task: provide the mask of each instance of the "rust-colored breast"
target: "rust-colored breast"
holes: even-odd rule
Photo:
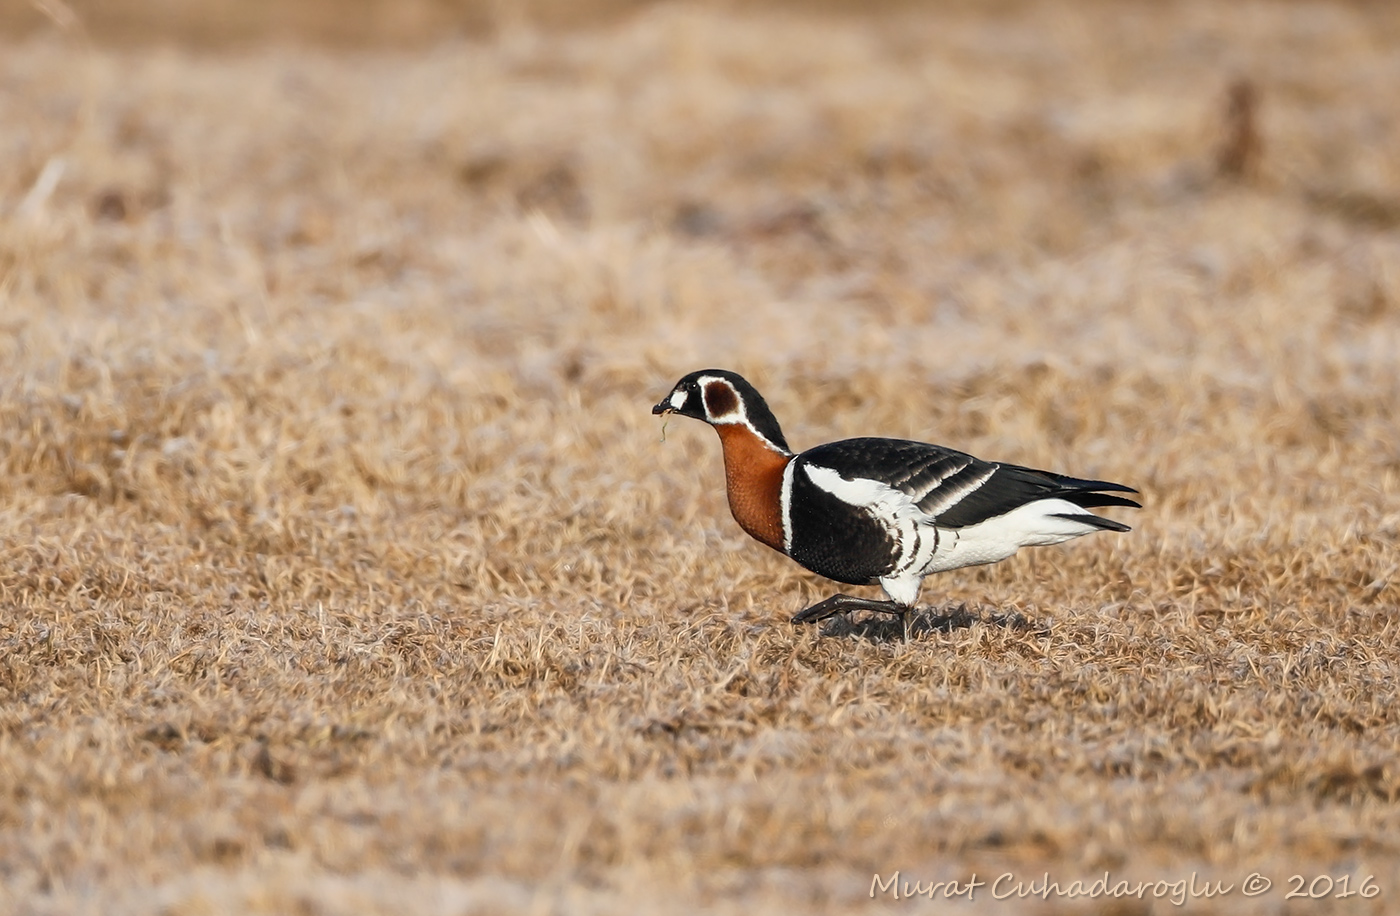
[[[732,514],[743,529],[757,540],[782,552],[784,539],[780,498],[783,472],[792,457],[773,450],[747,428],[740,425],[723,424],[716,426],[723,448],[728,498]]]

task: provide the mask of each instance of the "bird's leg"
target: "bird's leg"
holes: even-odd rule
[[[904,616],[909,607],[894,601],[870,599],[842,594],[838,594],[805,609],[794,616],[790,622],[797,624],[819,621],[844,612],[851,612],[857,610],[867,610]]]

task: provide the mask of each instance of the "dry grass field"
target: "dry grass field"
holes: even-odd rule
[[[987,883],[943,908],[958,913],[1397,913],[1400,899],[1400,8],[1388,3],[1013,2],[852,10],[612,4],[596,23],[539,29],[501,4],[485,33],[385,28],[394,43],[279,40],[224,47],[166,39],[106,41],[99,23],[48,0],[51,17],[0,38],[0,912],[22,914],[844,913],[926,911],[938,905],[871,894],[873,877]],[[908,644],[877,623],[794,629],[790,614],[838,589],[745,537],[727,513],[717,437],[700,423],[648,414],[680,374],[710,365],[740,370],[764,391],[796,448],[862,433],[921,438],[981,455],[1137,485],[1145,508],[1115,514],[1135,527],[928,580],[924,624]],[[992,897],[993,880],[1091,882],[1104,875],[1150,885],[1141,897]],[[1175,903],[1159,885],[1193,875],[1231,890]],[[1293,874],[1329,898],[1285,903]],[[1252,872],[1273,887],[1246,897]]]

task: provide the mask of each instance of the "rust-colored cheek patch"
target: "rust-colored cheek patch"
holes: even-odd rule
[[[736,425],[715,426],[723,447],[729,505],[734,518],[746,532],[761,542],[782,552],[784,538],[780,500],[783,472],[792,457],[775,452],[745,427]]]
[[[712,381],[705,385],[703,392],[704,402],[711,418],[717,418],[724,417],[737,412],[739,406],[737,397],[732,387],[724,382]]]

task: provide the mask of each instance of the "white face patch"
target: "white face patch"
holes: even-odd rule
[[[680,410],[685,403],[687,398],[685,392],[676,389],[672,394],[669,400],[671,408],[675,410]]]

